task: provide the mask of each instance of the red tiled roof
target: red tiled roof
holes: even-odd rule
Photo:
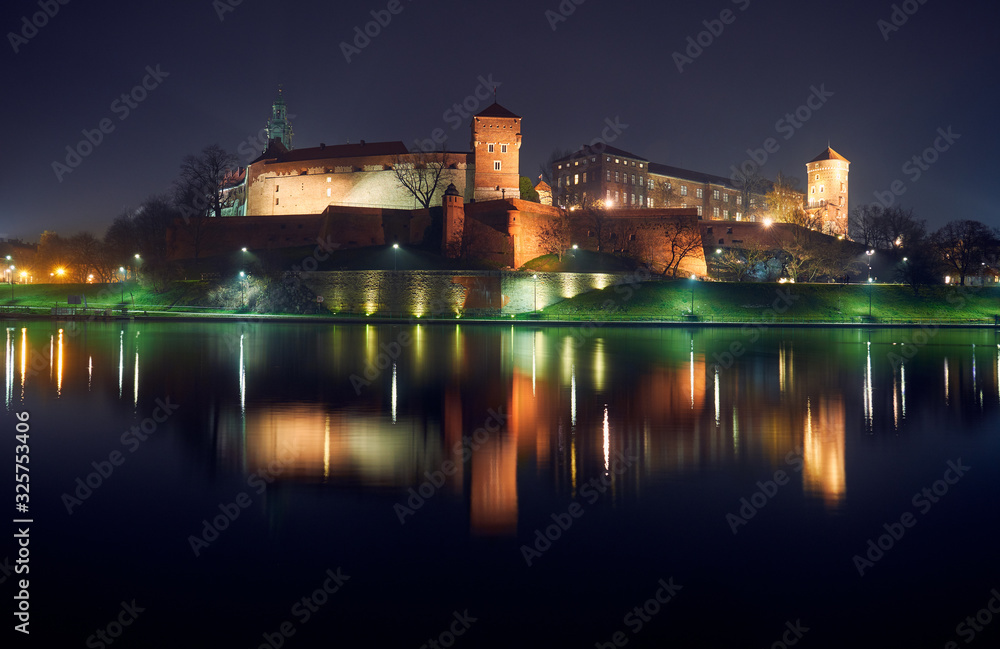
[[[296,149],[290,151],[270,150],[256,160],[269,160],[276,163],[310,161],[314,160],[376,156],[403,155],[409,153],[405,145],[400,141],[391,142],[359,143]]]
[[[476,117],[492,117],[515,118],[519,119],[522,118],[497,103],[494,103],[476,115]]]
[[[828,160],[837,160],[849,162],[847,159],[829,147],[819,155],[810,161],[810,163]]]

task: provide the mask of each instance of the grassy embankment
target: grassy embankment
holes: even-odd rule
[[[691,310],[692,285],[694,289],[694,315],[703,321],[738,321],[770,319],[786,322],[854,322],[867,319],[869,312],[869,287],[864,285],[694,282],[688,280],[644,283],[629,294],[627,285],[589,292],[553,305],[543,310],[544,319],[645,320],[655,319],[674,320],[680,319]],[[922,288],[918,296],[908,287],[897,285],[873,285],[871,289],[871,315],[878,322],[941,320],[955,322],[973,320],[992,321],[995,315],[1000,315],[1000,288],[966,288],[939,286]]]

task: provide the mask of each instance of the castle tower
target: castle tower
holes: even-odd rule
[[[824,152],[806,164],[807,170],[807,212],[818,214],[822,219],[824,233],[847,236],[848,232],[848,216],[849,212],[848,195],[849,188],[848,177],[850,162],[844,157],[828,147]]]
[[[442,254],[449,258],[460,258],[464,231],[465,214],[463,198],[453,183],[446,188],[443,198]]]
[[[495,103],[473,117],[471,145],[475,163],[475,170],[472,183],[473,189],[472,196],[477,200],[492,200],[504,198],[520,198],[519,150],[521,145],[520,116]]]
[[[292,150],[292,141],[293,133],[291,125],[288,121],[285,102],[283,98],[281,88],[279,87],[278,97],[272,106],[272,116],[266,125],[268,141],[276,139],[280,140],[284,147],[288,150]]]

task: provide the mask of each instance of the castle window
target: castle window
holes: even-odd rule
[[[636,196],[633,192],[631,195],[631,204],[635,205],[636,203]]]
[[[606,160],[606,161],[610,163],[611,162],[611,158],[609,155]]]
[[[615,183],[620,182],[620,173],[621,172],[617,171],[615,173]]]
[[[494,161],[494,171],[500,171],[501,169],[501,161]]]
[[[329,183],[332,182],[332,177],[327,177],[326,181]]]
[[[629,239],[630,241],[634,241],[636,240],[636,236],[633,232],[633,234],[630,234]]]
[[[717,219],[720,215],[720,211],[718,207],[713,207],[713,217]]]
[[[606,173],[606,180],[609,181],[611,180],[611,172],[609,168]]]
[[[579,184],[579,174],[574,174],[574,184]],[[498,162],[497,164],[499,164]]]
[[[732,227],[728,227],[727,230],[727,234],[731,234],[733,233],[733,229]]]
[[[727,210],[723,210],[723,218],[728,220],[730,215],[729,212],[728,208]]]
[[[815,174],[815,180],[817,180],[818,181],[820,177],[819,173]]]
[[[702,210],[702,206],[697,206],[697,214],[700,218],[703,215]]]
[[[617,202],[619,198],[619,192],[617,189],[615,192],[615,197],[614,195],[615,202]]]
[[[631,177],[631,184],[634,185],[636,184],[636,178],[635,174],[632,174]]]
[[[615,162],[616,164],[620,163],[620,160],[617,158],[615,158]]]
[[[710,226],[706,228],[706,234],[713,234],[713,228]]]
[[[730,199],[730,195],[729,194],[725,194],[724,196],[723,194],[723,201],[727,203],[728,203]]]
[[[488,152],[493,153],[494,151],[494,145],[493,143],[489,143],[488,146]]]
[[[719,190],[713,190],[713,198],[714,200],[718,200],[720,197],[720,195]]]
[[[844,198],[845,197],[841,196],[839,198],[839,204],[842,205],[844,204]]]
[[[810,193],[815,194],[815,187],[811,187],[810,189]]]
[[[825,189],[825,188],[822,184],[819,189],[820,193],[824,193]]]
[[[699,188],[697,188],[696,191],[696,197],[699,198],[703,198],[703,189]]]
[[[846,191],[846,187],[845,183],[842,182],[840,185],[840,190],[841,192],[845,192]]]
[[[687,206],[687,204],[686,203],[682,203],[681,206],[681,208],[686,208]]]
[[[275,192],[277,193],[279,190],[280,185],[279,187],[279,185],[275,185]]]
[[[653,190],[655,186],[654,180],[650,177],[648,180],[648,189]]]
[[[686,185],[681,185],[680,190],[680,195],[685,196],[689,195],[688,194],[688,190]]]
[[[587,182],[588,175],[585,171],[582,178],[582,182],[585,183]]]
[[[639,166],[641,168],[643,167],[643,163],[640,163]]]
[[[607,190],[606,193],[606,200],[610,201],[611,199],[611,190]]]
[[[592,163],[595,163],[596,161],[596,157],[592,157],[591,160]]]
[[[507,144],[501,144],[501,153],[507,153]]]
[[[741,212],[737,211],[735,215],[736,216],[736,220],[739,221],[741,220],[742,216]]]
[[[331,197],[332,195],[332,190],[331,188],[327,188],[327,197]]]
[[[653,206],[653,200],[652,198],[647,196],[647,207],[652,208]]]
[[[741,195],[737,195],[736,200],[736,204],[738,205],[742,205],[742,197]]]
[[[743,242],[743,240],[737,240],[733,239],[732,242],[734,244],[742,244]]]
[[[277,198],[275,200],[275,205],[277,206],[279,204],[279,200],[281,199]]]

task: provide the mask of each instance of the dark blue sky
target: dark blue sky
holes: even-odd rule
[[[534,179],[554,148],[573,149],[600,136],[608,119],[628,125],[612,144],[658,162],[722,175],[773,136],[780,147],[761,168],[769,178],[780,171],[804,180],[804,164],[830,144],[851,161],[851,208],[872,201],[898,180],[905,191],[897,200],[936,227],[954,218],[973,218],[1000,227],[996,202],[988,197],[996,186],[998,131],[995,100],[1000,54],[996,32],[1000,10],[995,2],[910,1],[896,4],[916,11],[886,39],[878,23],[892,20],[893,2],[862,1],[722,0],[691,2],[585,0],[568,16],[553,29],[545,11],[559,12],[560,0],[494,2],[401,0],[402,10],[348,64],[340,46],[389,2],[280,2],[259,0],[140,2],[70,0],[25,43],[8,35],[21,32],[23,17],[39,12],[39,0],[10,0],[4,4],[0,56],[4,83],[3,122],[6,132],[0,181],[0,236],[35,240],[46,228],[67,236],[86,229],[100,235],[118,212],[170,187],[182,157],[214,142],[236,152],[254,149],[280,82],[283,86],[299,147],[359,141],[401,140],[409,145],[440,127],[450,134],[448,149],[468,150],[467,119],[457,129],[448,109],[475,93],[481,77],[499,82],[499,102],[523,117],[521,173]],[[672,54],[683,50],[726,8],[735,18],[680,72]],[[52,167],[104,120],[107,131],[99,145],[59,180]],[[904,165],[950,127],[958,136],[920,175]],[[798,127],[777,122],[803,105],[816,87],[833,94]],[[147,80],[148,96],[130,108],[118,99],[147,77],[147,65],[169,75]]]

